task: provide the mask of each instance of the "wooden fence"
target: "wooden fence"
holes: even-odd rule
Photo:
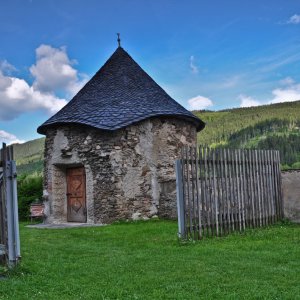
[[[17,177],[15,160],[13,162],[13,147],[8,147],[3,143],[2,149],[0,149],[0,263],[7,265],[10,267],[15,266],[20,256],[19,225],[18,220],[17,185],[16,177]]]
[[[254,150],[212,149],[204,147],[183,147],[182,152],[182,158],[176,162],[177,200],[178,214],[179,236],[183,238],[201,239],[205,236],[222,236],[234,231],[242,231],[248,228],[266,226],[275,222],[283,217],[283,209],[281,187],[281,180],[279,151],[271,150]]]

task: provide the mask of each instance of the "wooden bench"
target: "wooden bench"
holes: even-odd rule
[[[40,203],[32,203],[30,206],[30,213],[31,223],[33,218],[44,218],[44,204]]]

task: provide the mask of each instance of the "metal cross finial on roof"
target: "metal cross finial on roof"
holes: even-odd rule
[[[121,47],[120,33],[117,33],[118,39],[117,38],[118,44],[118,46]]]

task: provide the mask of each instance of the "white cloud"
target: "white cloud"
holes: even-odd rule
[[[0,72],[11,74],[13,72],[18,70],[6,60],[2,60],[1,62],[0,60]]]
[[[269,103],[274,103],[287,102],[300,100],[300,84],[295,84],[285,88],[279,88],[272,90],[273,98]]]
[[[54,48],[48,45],[40,45],[36,50],[36,63],[30,67],[30,72],[35,78],[33,85],[34,88],[43,92],[52,92],[58,90],[63,90],[68,92],[72,96],[77,93],[80,88],[85,84],[87,80],[86,76],[79,75],[77,70],[72,67],[76,62],[69,59],[65,47],[58,48]]]
[[[293,80],[289,77],[287,77],[285,81],[287,86],[282,88],[277,88],[273,90],[272,91],[272,98],[268,100],[264,101],[260,101],[251,97],[245,95],[241,95],[237,98],[242,101],[241,102],[240,106],[242,107],[246,107],[270,104],[287,102],[291,102],[300,100],[300,84],[295,84]]]
[[[238,98],[241,102],[240,107],[250,107],[262,105],[262,103],[261,103],[257,100],[256,100],[253,98],[252,97],[241,94]]]
[[[297,53],[286,56],[282,56],[281,58],[277,59],[275,59],[269,63],[268,62],[262,66],[259,70],[261,72],[268,73],[284,66],[293,64],[294,63],[299,61],[300,60],[300,56],[299,52]]]
[[[0,143],[2,144],[3,142],[9,145],[12,144],[19,143],[23,143],[26,141],[18,139],[16,136],[3,130],[0,130]]]
[[[227,88],[231,88],[237,86],[237,84],[238,84],[240,80],[240,76],[233,76],[231,77],[226,79],[220,86],[220,87]]]
[[[300,24],[300,15],[294,14],[296,15],[291,16],[287,22],[289,24]]]
[[[199,95],[195,97],[188,100],[188,109],[193,110],[202,110],[207,108],[213,105],[213,103],[211,99]]]
[[[198,68],[195,64],[195,59],[193,55],[191,56],[190,57],[190,66],[192,73],[197,74],[199,72]]]
[[[280,84],[287,86],[293,85],[295,83],[294,79],[290,77],[287,77],[285,78],[281,80],[280,79]]]
[[[34,78],[33,84],[31,85],[21,78],[14,77],[10,75],[5,75],[4,71],[11,71],[16,69],[4,60],[0,66],[0,120],[11,120],[23,113],[39,110],[41,110],[51,115],[55,113],[59,110],[67,103],[66,99],[57,96],[56,93],[65,94],[70,97],[77,93],[79,89],[83,86],[87,80],[87,75],[79,75],[77,70],[71,66],[75,63],[69,59],[65,48],[56,48],[46,45],[42,45],[36,49],[36,63],[30,67],[30,71]]]
[[[4,76],[0,71],[0,103],[1,107],[0,114],[0,120],[10,120],[25,112],[33,111],[38,110],[42,110],[50,114],[53,114],[59,110],[67,103],[65,99],[57,98],[53,93],[47,92],[42,92],[29,85],[25,80],[14,77]]]

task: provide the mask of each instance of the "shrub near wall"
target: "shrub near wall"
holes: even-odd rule
[[[22,220],[27,220],[29,216],[29,212],[30,204],[36,201],[37,200],[41,200],[42,198],[42,182],[43,180],[41,174],[35,173],[36,174],[25,175],[27,174],[21,175],[18,179],[18,199],[19,219]]]

